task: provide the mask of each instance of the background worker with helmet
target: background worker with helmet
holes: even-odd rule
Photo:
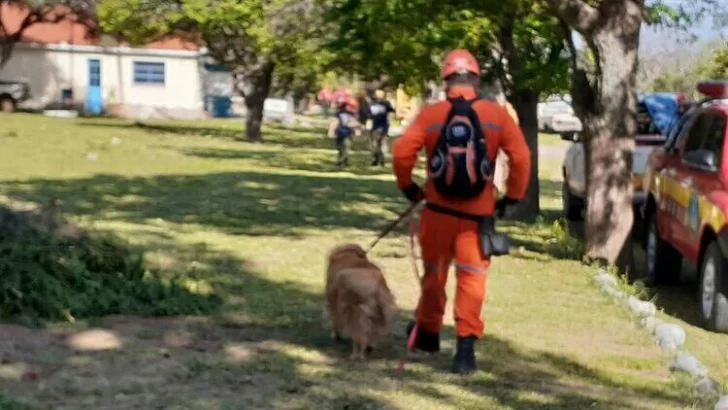
[[[476,90],[479,84],[480,68],[475,58],[466,50],[455,50],[447,55],[441,73],[447,89],[447,100],[425,106],[411,125],[393,145],[393,165],[398,187],[411,202],[425,198],[427,202],[420,219],[419,236],[425,273],[422,280],[422,295],[416,314],[417,333],[415,348],[428,352],[438,352],[447,298],[445,288],[450,262],[455,261],[457,285],[454,311],[457,341],[452,370],[456,373],[469,373],[477,370],[474,349],[476,341],[482,337],[484,328],[481,312],[485,296],[490,257],[508,252],[500,236],[495,232],[493,215],[502,216],[506,210],[525,196],[530,174],[530,152],[523,134],[505,108],[496,103],[479,99]],[[492,179],[496,156],[499,148],[508,155],[510,170],[506,186],[506,196],[496,202]],[[421,148],[426,148],[428,176],[424,192],[413,180],[412,172]],[[414,321],[408,328],[409,334],[415,326]]]
[[[340,106],[331,123],[329,129],[328,134],[330,138],[335,138],[338,153],[337,162],[337,166],[345,167],[349,166],[349,152],[352,138],[355,134],[359,135],[361,131],[361,124],[356,118],[358,106],[357,100],[353,96],[347,98]]]
[[[381,166],[385,165],[385,146],[390,124],[389,119],[389,114],[396,112],[390,102],[386,100],[384,91],[376,89],[374,101],[369,106],[369,113],[372,123],[372,128],[370,134],[370,141],[373,159],[372,166]]]

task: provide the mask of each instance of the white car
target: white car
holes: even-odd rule
[[[538,118],[539,130],[547,132],[564,133],[575,133],[582,131],[582,124],[578,117],[575,116],[572,106],[565,100],[561,98],[550,98],[546,101],[538,104]]]
[[[667,133],[671,125],[671,116],[677,113],[677,103],[671,104],[669,97],[657,95],[654,100],[662,106],[651,108],[658,116],[658,121],[654,121],[644,102],[640,101],[638,105],[638,134],[635,139],[636,146],[633,151],[632,180],[634,187],[633,203],[637,207],[644,202],[645,194],[642,189],[642,183],[651,153],[656,147],[664,145],[667,139]],[[568,132],[562,134],[562,139],[575,142],[567,151],[563,165],[563,178],[562,195],[564,215],[566,219],[574,221],[583,219],[584,215],[586,192],[585,152],[583,144],[578,138],[578,134]],[[662,126],[662,134],[658,128],[657,122]]]
[[[567,151],[563,165],[563,176],[562,195],[564,215],[567,220],[575,221],[582,220],[584,216],[586,192],[585,152],[583,143],[578,138],[578,134],[570,133],[562,133],[562,139],[575,142]],[[656,147],[664,144],[666,137],[659,134],[654,135],[639,135],[636,139],[636,146],[633,152],[632,181],[634,188],[633,204],[638,207],[646,198],[642,190],[642,179],[647,167],[649,156]]]

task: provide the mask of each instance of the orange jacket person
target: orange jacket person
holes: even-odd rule
[[[466,50],[455,50],[446,57],[441,75],[446,84],[448,100],[425,106],[415,120],[393,146],[393,165],[398,187],[411,202],[425,198],[427,203],[421,216],[419,234],[425,273],[422,280],[422,297],[416,313],[418,329],[415,347],[426,352],[438,352],[446,304],[445,287],[450,263],[455,260],[457,284],[454,313],[456,326],[457,344],[452,371],[456,373],[469,373],[477,370],[474,351],[475,342],[482,337],[484,326],[481,316],[491,255],[496,255],[488,235],[495,233],[493,215],[502,216],[506,210],[525,196],[530,174],[530,152],[521,131],[504,107],[478,98],[476,90],[479,83],[479,66],[475,58]],[[499,148],[508,155],[510,168],[506,196],[496,202],[492,179],[496,156]],[[419,151],[426,148],[428,177],[424,192],[413,180],[412,173]],[[408,333],[412,332],[414,322],[408,326]]]

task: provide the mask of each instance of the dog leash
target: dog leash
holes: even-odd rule
[[[416,255],[415,238],[417,231],[417,227],[415,224],[414,214],[410,214],[410,219],[409,227],[410,235],[410,247],[413,272],[416,281],[421,290],[422,287],[421,278],[417,264]],[[396,371],[396,376],[398,377],[403,373],[405,365],[408,360],[409,352],[413,351],[415,346],[415,342],[417,338],[418,330],[418,325],[415,319],[415,323],[407,341],[407,347],[405,352],[398,364]],[[420,297],[415,312],[419,311],[422,292],[420,292]]]
[[[417,207],[424,199],[412,202],[408,208],[400,214],[396,220],[392,221],[370,245],[366,251],[367,254],[371,252],[373,248],[397,226],[409,215],[410,219],[409,223],[410,245],[410,249],[413,273],[417,282],[421,290],[421,281],[415,253],[415,244],[416,228],[414,215],[414,211]],[[414,350],[415,343],[418,331],[418,326],[416,322],[408,338],[407,348],[397,367],[396,375],[400,376],[408,359],[408,355],[410,351]],[[419,310],[421,295],[416,310]]]
[[[399,215],[397,219],[388,224],[382,232],[369,246],[366,251],[367,254],[371,252],[376,245],[385,237],[409,215],[412,213],[423,199],[412,202],[408,208]]]

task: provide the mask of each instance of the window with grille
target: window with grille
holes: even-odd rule
[[[165,64],[156,62],[134,62],[134,84],[165,84]]]

